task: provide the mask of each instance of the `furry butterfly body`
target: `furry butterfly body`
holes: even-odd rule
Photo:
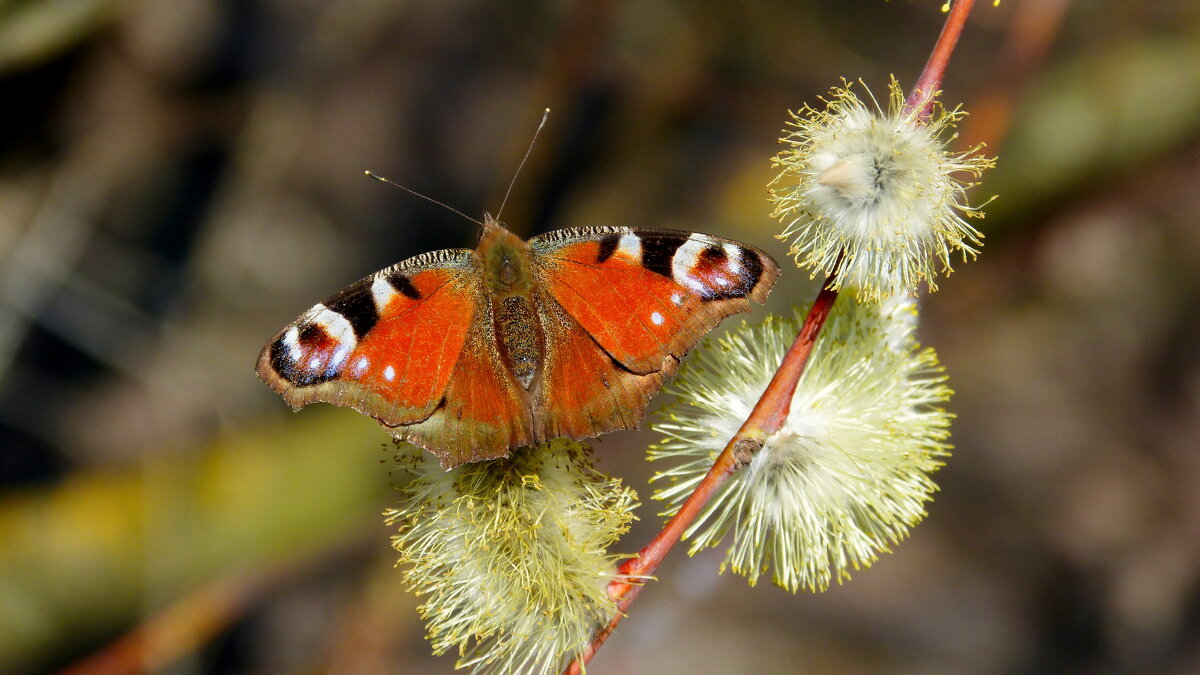
[[[764,252],[737,242],[701,234],[669,230],[609,227],[561,229],[524,241],[487,216],[478,248],[437,251],[411,258],[353,284],[316,305],[279,332],[260,352],[257,374],[295,409],[319,401],[350,407],[377,419],[396,437],[432,451],[445,467],[507,455],[514,448],[563,436],[576,439],[637,427],[648,401],[677,366],[680,358],[724,317],[750,309],[750,299],[763,303],[780,270]]]

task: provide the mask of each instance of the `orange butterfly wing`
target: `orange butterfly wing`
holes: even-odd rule
[[[643,411],[666,377],[673,373],[677,362],[672,358],[658,371],[645,374],[634,373],[615,363],[586,330],[544,291],[540,303],[547,345],[545,357],[538,384],[532,391],[533,405],[542,437],[546,439],[564,436],[576,439],[588,438],[613,430],[638,428]]]
[[[388,425],[410,424],[429,417],[442,397],[464,345],[477,299],[471,282],[471,251],[455,250],[422,255],[376,273],[327,298],[280,331],[261,351],[256,373],[295,409],[320,401],[351,407]]]
[[[425,254],[390,267],[347,287],[314,307],[278,333],[260,352],[257,374],[295,409],[317,401],[349,407],[376,418],[398,439],[409,441],[435,452],[448,466],[507,454],[510,448],[534,442],[526,398],[505,371],[494,344],[471,250],[449,250]]]
[[[749,298],[763,303],[779,274],[779,268],[767,254],[737,242],[701,234],[664,230],[620,228],[584,228],[552,232],[529,241],[538,256],[543,285],[554,299],[623,367],[638,374],[660,371],[671,357],[681,357],[724,317],[751,309]]]
[[[615,429],[636,428],[650,399],[676,369],[679,359],[724,317],[750,309],[749,298],[762,303],[780,273],[777,265],[764,252],[729,240],[687,232],[623,228],[584,228],[552,232],[530,240],[544,294],[543,313],[562,317],[546,324],[559,327],[549,343],[539,388],[535,392],[535,408],[547,438],[560,434],[582,439]]]
[[[478,308],[445,393],[434,412],[426,419],[415,424],[390,428],[391,433],[397,438],[415,443],[436,455],[445,469],[461,464],[506,456],[514,448],[545,440],[536,436],[529,411],[527,395],[507,369],[497,350],[492,328],[482,308]]]

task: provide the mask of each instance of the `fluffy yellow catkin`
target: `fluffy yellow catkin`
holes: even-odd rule
[[[964,260],[975,257],[983,235],[964,219],[983,215],[967,202],[966,191],[984,170],[994,166],[994,159],[978,155],[979,147],[960,153],[948,150],[952,127],[966,114],[959,107],[948,111],[935,102],[932,114],[923,122],[913,110],[906,110],[900,85],[892,78],[886,112],[871,96],[869,105],[856,97],[850,82],[833,88],[822,109],[806,106],[793,115],[781,143],[787,145],[772,161],[781,170],[769,189],[775,217],[786,225],[779,238],[791,241],[791,254],[799,266],[821,274],[837,273],[834,288],[856,287],[859,299],[878,299],[897,294],[915,294],[920,283],[936,291],[936,275],[951,273],[951,254],[961,252]]]
[[[588,446],[564,439],[519,449],[507,458],[463,465],[445,472],[434,457],[408,445],[400,451],[399,504],[385,513],[388,522],[399,530],[393,541],[409,589],[426,597],[420,608],[435,654],[456,647],[460,652],[457,668],[470,668],[472,673],[557,673],[588,643],[593,632],[608,621],[616,609],[605,588],[615,577],[616,557],[605,550],[629,528],[636,505],[636,493],[591,468]]]
[[[747,467],[730,476],[688,532],[692,553],[731,538],[724,564],[753,583],[769,570],[775,583],[789,590],[821,590],[870,564],[925,516],[925,504],[937,488],[930,477],[948,453],[950,414],[941,407],[951,394],[933,349],[922,349],[914,342],[915,308],[911,298],[898,297],[879,303],[859,303],[845,296],[833,308],[797,389],[784,427],[769,437]],[[669,503],[668,515],[675,513],[754,405],[800,327],[802,313],[791,319],[769,318],[757,327],[746,327],[716,342],[707,342],[683,365],[671,389],[684,402],[666,409],[652,428],[667,437],[650,451],[650,459],[676,464],[654,477],[672,483],[654,496]]]

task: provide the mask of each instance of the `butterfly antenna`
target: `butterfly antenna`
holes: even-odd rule
[[[533,147],[539,134],[547,120],[550,113],[550,108],[546,108],[526,152],[516,170],[499,208],[496,217],[498,221],[509,196],[523,167],[531,153]]]
[[[393,181],[371,171],[368,170],[364,172],[366,176],[388,184],[401,189],[415,196],[438,205],[479,225],[484,226],[482,222],[444,203],[423,194]]]

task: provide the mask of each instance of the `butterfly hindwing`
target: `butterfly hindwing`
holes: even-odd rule
[[[446,250],[417,256],[358,281],[318,304],[279,332],[263,349],[256,368],[259,376],[295,409],[319,401],[350,407],[392,426],[415,423],[432,415],[448,386],[468,334],[478,295],[471,276],[471,250]]]
[[[506,368],[497,351],[486,307],[481,305],[477,311],[447,387],[435,410],[428,418],[414,424],[394,426],[389,430],[397,438],[415,443],[433,452],[445,467],[504,456],[513,448],[531,444],[540,440],[532,426],[526,394]]]
[[[670,230],[623,228],[580,228],[552,232],[529,241],[537,255],[542,283],[557,303],[593,337],[600,346],[629,371],[643,374],[657,372],[687,352],[724,317],[750,309],[749,298],[762,303],[780,272],[773,259],[755,248],[714,236]]]
[[[612,430],[638,428],[643,411],[666,377],[674,372],[676,361],[670,358],[662,369],[646,374],[637,374],[625,368],[599,346],[592,336],[544,290],[541,302],[544,329],[549,339],[539,385],[533,390],[534,408],[545,439],[563,436],[577,439],[588,438]]]

